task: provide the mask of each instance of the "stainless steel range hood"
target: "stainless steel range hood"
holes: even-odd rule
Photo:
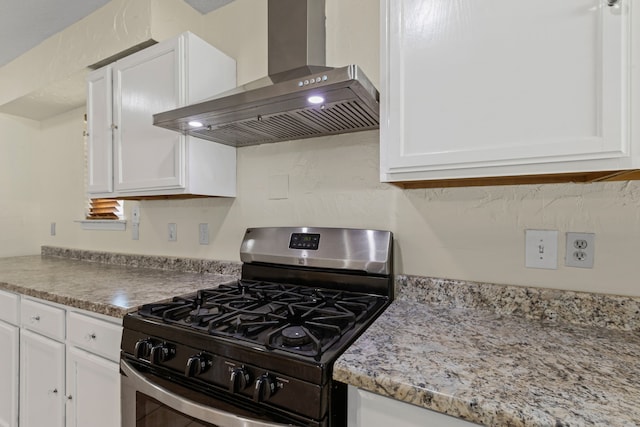
[[[374,129],[379,128],[379,94],[374,86],[356,65],[334,68],[325,67],[325,0],[268,0],[268,44],[269,76],[240,87],[209,100],[153,115],[154,125],[186,133],[201,138],[233,146],[244,146]]]

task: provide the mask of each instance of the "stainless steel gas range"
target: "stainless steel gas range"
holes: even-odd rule
[[[375,230],[299,227],[248,228],[241,245],[242,274],[240,280],[185,297],[175,297],[171,301],[145,305],[125,317],[121,353],[123,427],[215,426],[220,427],[292,426],[333,427],[346,425],[346,386],[331,379],[334,361],[393,300],[392,239],[391,232]]]

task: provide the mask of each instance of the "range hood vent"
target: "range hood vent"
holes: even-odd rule
[[[269,18],[269,76],[240,87],[209,100],[153,115],[155,125],[212,141],[237,147],[375,129],[379,128],[379,93],[357,65],[334,68],[324,67],[325,59],[324,0],[269,0],[268,6]]]

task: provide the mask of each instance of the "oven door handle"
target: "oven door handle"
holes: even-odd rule
[[[243,417],[207,406],[203,405],[180,396],[150,381],[138,372],[128,363],[122,359],[120,365],[122,372],[131,383],[136,390],[146,395],[155,399],[179,412],[202,421],[223,427],[283,427],[292,425],[267,422]]]

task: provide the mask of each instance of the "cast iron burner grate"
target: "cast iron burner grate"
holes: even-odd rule
[[[266,347],[317,359],[358,322],[365,318],[376,305],[378,298],[372,295],[259,281],[240,280],[236,283],[224,285],[214,289],[201,290],[191,297],[177,297],[169,302],[144,305],[139,311],[142,316],[161,320],[167,323],[212,335],[239,339]]]

